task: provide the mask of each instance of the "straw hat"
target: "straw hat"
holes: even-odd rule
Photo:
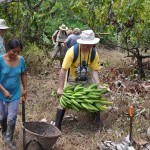
[[[8,29],[10,27],[6,26],[6,23],[4,19],[0,19],[0,29]]]
[[[81,32],[82,31],[78,28],[74,28],[73,33],[77,35],[79,35]]]
[[[95,35],[93,31],[91,30],[86,30],[82,31],[82,32],[80,36],[82,37],[78,39],[77,42],[77,43],[82,44],[95,44],[99,42],[101,40],[99,38],[95,38]]]
[[[58,28],[61,30],[67,31],[68,29],[68,27],[64,24],[63,24]]]

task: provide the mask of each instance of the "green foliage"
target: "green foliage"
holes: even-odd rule
[[[137,58],[137,64],[141,77],[145,77],[143,69],[142,59],[150,57],[150,53],[148,53],[148,50],[150,50],[150,33],[149,35],[150,29],[150,10],[149,12],[150,5],[150,1],[148,0],[131,0],[133,1],[127,0],[106,0],[108,1],[102,0],[101,1],[95,0],[82,0],[78,1],[72,0],[72,6],[71,8],[74,13],[79,14],[80,14],[83,21],[91,28],[97,33],[109,32],[111,38],[104,38],[107,40],[112,39],[112,40],[117,42],[117,44],[115,44],[125,48],[128,52],[128,56]],[[117,39],[119,36],[119,40]]]
[[[37,43],[28,43],[23,45],[23,49],[22,54],[24,55],[25,54],[36,55],[40,54],[42,50],[35,44]]]
[[[59,0],[58,1],[54,0],[40,1],[42,0],[36,1],[38,0],[28,0],[16,3],[18,2],[13,2],[0,5],[1,13],[0,11],[1,18],[4,18],[8,23],[8,24],[11,28],[10,27],[8,37],[10,38],[15,37],[20,39],[24,42],[30,42],[32,43],[36,42],[36,44],[41,45],[39,46],[44,45],[50,47],[52,46],[51,37],[55,30],[57,30],[60,25],[64,23],[65,24],[71,29],[78,27],[82,29],[87,27],[81,20],[79,16],[74,15],[70,9],[70,3],[69,1],[65,1]]]
[[[96,32],[108,32],[113,34],[111,34],[114,38],[114,33],[118,32],[118,34],[121,30],[123,37],[128,37],[128,43],[130,47],[134,47],[136,45],[140,46],[143,45],[143,46],[147,45],[150,41],[150,34],[148,34],[150,30],[149,25],[150,27],[150,10],[149,12],[150,5],[150,1],[146,0],[132,0],[134,1],[126,0],[121,0],[123,1],[117,0],[111,0],[107,1],[101,0],[103,1],[93,0],[95,1],[89,0],[82,0],[78,1],[72,0],[72,6],[71,8],[74,13],[82,15],[81,16],[81,17],[89,26],[91,28]],[[122,42],[125,43],[124,39],[122,39]]]
[[[122,36],[121,40],[124,45],[127,43],[130,48],[134,47],[149,46],[150,40],[149,28],[150,24],[150,10],[149,12],[150,4],[150,0],[135,0],[131,1],[127,0],[106,0],[108,1],[102,0],[82,0],[78,1],[74,0],[68,1],[70,0],[57,0],[59,1],[53,0],[42,1],[32,0],[27,0],[19,3],[13,2],[0,5],[1,13],[0,11],[1,18],[5,18],[8,24],[11,28],[9,29],[7,34],[8,36],[20,38],[22,41],[34,43],[35,41],[39,46],[44,45],[50,47],[52,46],[51,37],[55,30],[63,23],[67,25],[71,29],[78,27],[82,30],[92,28],[97,34],[100,33],[107,32],[111,34],[103,38],[107,40],[117,41],[116,37],[116,33],[122,32]],[[127,39],[127,41],[124,40]]]

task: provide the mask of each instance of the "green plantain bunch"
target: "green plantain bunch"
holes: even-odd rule
[[[83,85],[82,84],[78,84],[77,86],[68,85],[64,88],[63,93],[60,99],[60,105],[64,108],[72,109],[78,111],[82,110],[90,112],[95,112],[100,111],[100,112],[108,110],[108,106],[112,105],[112,102],[106,100],[102,95],[109,92],[110,91],[106,88],[100,89],[97,88],[97,84],[93,83],[87,87],[83,87]]]

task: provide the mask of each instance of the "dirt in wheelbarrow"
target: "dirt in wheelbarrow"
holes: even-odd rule
[[[86,112],[76,112],[72,110],[67,110],[64,118],[62,124],[62,134],[52,149],[55,150],[91,150],[102,149],[100,146],[101,141],[111,141],[117,144],[121,142],[129,133],[129,116],[127,115],[129,112],[129,106],[132,105],[133,107],[133,111],[135,115],[133,123],[133,139],[137,138],[141,140],[148,141],[150,140],[147,134],[147,130],[150,126],[149,122],[150,118],[150,110],[149,91],[147,90],[150,83],[149,79],[143,80],[139,79],[139,77],[133,73],[136,63],[126,57],[126,53],[115,50],[108,50],[103,48],[99,48],[100,62],[102,67],[99,73],[101,83],[107,83],[111,89],[110,93],[104,95],[108,100],[113,102],[113,106],[107,111],[100,114],[101,118],[101,122],[100,124],[94,121],[91,114]],[[28,75],[28,95],[26,103],[26,121],[30,122],[33,121],[40,121],[43,119],[49,123],[55,120],[56,110],[59,103],[59,98],[57,95],[58,80],[60,67],[59,61],[55,60],[52,64],[52,66],[45,66],[45,62],[39,64],[41,68],[42,72],[36,72],[36,67],[37,62],[35,61],[32,67],[32,74],[29,70]],[[22,150],[22,123],[21,102],[20,104],[19,111],[14,137],[14,142],[16,142],[18,150]],[[8,150],[4,143],[0,134],[0,150]],[[144,63],[145,65],[145,72],[148,76],[148,71],[147,64],[150,63],[147,59]],[[136,148],[138,150],[140,144],[137,141]],[[121,86],[118,86],[118,83],[121,83]]]

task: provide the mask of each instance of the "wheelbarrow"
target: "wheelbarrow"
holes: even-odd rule
[[[25,117],[25,98],[22,97],[22,116],[23,138],[23,150],[47,150],[51,149],[56,142],[57,140],[61,135],[61,131],[56,127],[48,123],[44,122],[26,122]]]

